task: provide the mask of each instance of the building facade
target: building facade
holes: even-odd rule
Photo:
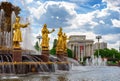
[[[69,38],[69,40],[67,44],[69,49],[71,49],[73,53],[73,57],[79,61],[83,61],[84,56],[85,57],[88,57],[92,55],[93,53],[93,42],[95,41],[86,39],[86,36],[84,35],[71,35]]]
[[[94,47],[94,51],[98,49],[102,49],[107,48],[107,43],[105,42],[100,42],[98,43],[99,42],[95,43],[93,49]]]

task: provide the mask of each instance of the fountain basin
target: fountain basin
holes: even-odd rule
[[[14,50],[6,50],[4,51],[6,52],[2,52],[5,50],[1,50],[2,51],[0,55],[0,74],[26,74],[31,73],[35,74],[33,73],[46,72],[55,72],[56,69],[63,70],[69,70],[69,63],[66,59],[66,61],[63,61],[56,57],[55,56],[53,57],[45,55],[34,55],[30,52],[32,51],[26,50],[19,50],[14,52]],[[8,51],[10,52],[7,52]]]
[[[29,74],[21,76],[22,75],[17,75],[10,78],[10,76],[6,76],[6,78],[4,78],[0,77],[1,81],[7,81],[5,80],[14,81],[119,81],[120,79],[120,67],[112,66],[73,66],[70,71],[62,71],[56,70],[56,72],[42,72],[35,74]]]

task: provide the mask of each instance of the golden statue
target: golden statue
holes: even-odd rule
[[[63,43],[63,34],[61,26],[58,33],[58,41],[57,42],[56,51],[63,51],[64,48]]]
[[[63,47],[64,53],[67,53],[67,41],[68,39],[66,34],[64,32],[63,37]]]
[[[42,50],[49,50],[49,42],[50,38],[48,37],[48,33],[49,34],[55,31],[54,29],[51,31],[50,32],[47,28],[47,25],[45,23],[42,29],[42,40],[41,44]]]
[[[13,25],[13,35],[14,33],[13,38],[13,48],[15,49],[16,48],[20,49],[21,47],[20,46],[20,42],[22,42],[22,34],[20,29],[21,27],[24,28],[28,26],[29,24],[30,23],[25,24],[21,24],[20,21],[20,17],[16,17],[16,21]]]

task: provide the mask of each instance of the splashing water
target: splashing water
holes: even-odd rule
[[[32,44],[32,40],[33,36],[32,38],[32,33],[30,25],[28,25],[28,27],[24,29],[23,36],[23,41],[22,45],[23,43],[23,48],[29,50],[34,50],[34,48]],[[27,22],[25,23],[29,23],[29,19],[27,17],[25,21]]]
[[[10,44],[11,48],[13,44],[12,40],[13,36],[13,24],[14,24],[16,19],[16,15],[14,11],[12,11],[11,18],[11,31],[10,35],[11,33],[10,37],[11,35],[10,40],[10,42],[11,46]]]
[[[89,66],[105,66],[107,61],[107,59],[102,59],[101,56],[97,57],[96,58],[93,54],[91,57],[91,59],[86,59],[86,65]]]

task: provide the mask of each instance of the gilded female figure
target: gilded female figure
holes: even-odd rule
[[[63,45],[64,53],[67,53],[67,39],[68,39],[65,33],[63,35]]]
[[[25,24],[21,24],[20,21],[20,17],[16,17],[16,21],[13,25],[13,48],[21,48],[19,43],[22,42],[22,34],[20,29],[21,27],[24,28],[28,26],[29,24],[30,23]]]
[[[56,51],[63,51],[64,47],[63,46],[63,34],[61,26],[58,33],[58,39],[57,44]]]
[[[49,40],[50,40],[48,36],[48,34],[49,34],[55,31],[54,28],[51,32],[47,29],[47,25],[45,23],[42,29],[42,43],[41,41],[42,50],[48,50],[49,46]]]

